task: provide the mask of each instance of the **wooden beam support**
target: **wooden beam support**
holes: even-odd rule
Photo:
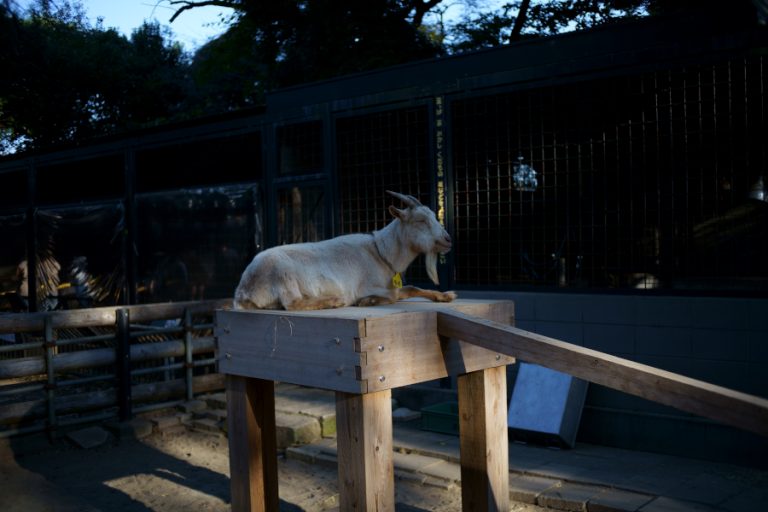
[[[279,510],[278,477],[275,414],[274,381],[227,375],[227,413],[230,458],[231,500],[233,512],[271,512]]]
[[[437,327],[439,334],[459,339],[532,363],[563,372],[588,381],[673,407],[768,437],[768,400],[621,358],[526,331],[496,322],[467,315],[446,309],[438,312]]]
[[[354,394],[336,391],[338,473],[340,500],[340,511],[361,511],[394,512],[394,466],[391,397],[391,389],[367,394]]]
[[[502,366],[473,372],[458,376],[460,447],[462,510],[467,512],[480,511],[509,511],[509,498],[508,483],[509,475],[506,394],[506,367]]]

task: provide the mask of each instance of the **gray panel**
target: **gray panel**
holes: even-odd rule
[[[585,324],[584,325],[584,346],[592,349],[597,350],[611,354],[635,354],[635,331],[634,326],[630,325]]]
[[[636,297],[623,297],[594,295],[585,300],[583,307],[583,318],[585,323],[616,324],[634,325],[636,322]]]
[[[637,325],[674,326],[692,326],[690,298],[648,297],[639,297],[637,300]]]
[[[582,329],[583,327],[581,323],[567,322],[560,322],[536,321],[537,333],[571,343],[579,345],[583,343]]]
[[[578,429],[587,389],[587,382],[566,374],[528,363],[520,363],[509,406],[508,421],[511,435],[515,438],[569,447],[573,447]]]

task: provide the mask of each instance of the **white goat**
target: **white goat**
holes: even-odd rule
[[[425,254],[427,272],[433,283],[438,284],[436,265],[438,253],[445,254],[451,249],[451,238],[437,220],[434,212],[411,196],[387,191],[408,206],[403,210],[390,205],[389,211],[394,218],[384,229],[368,234],[350,234],[319,242],[287,245],[272,248],[259,253],[247,267],[235,292],[234,305],[235,309],[269,309],[306,310],[333,308],[355,305],[368,306],[392,303],[404,298],[423,297],[438,302],[449,302],[456,298],[456,293],[426,290],[411,286],[398,287],[393,281],[396,275],[403,272],[419,254]]]

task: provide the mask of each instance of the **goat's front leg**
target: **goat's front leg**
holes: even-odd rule
[[[396,289],[389,289],[383,288],[379,290],[376,290],[370,295],[360,298],[355,305],[361,307],[368,307],[395,303],[398,299],[398,295]]]
[[[435,302],[450,302],[457,298],[457,294],[453,291],[443,292],[432,290],[427,290],[412,286],[404,286],[398,290],[398,299],[405,299],[415,297],[425,298]]]

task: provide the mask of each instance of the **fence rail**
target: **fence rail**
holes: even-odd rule
[[[6,344],[0,346],[0,437],[110,418],[128,419],[135,413],[173,405],[192,398],[195,394],[224,388],[223,378],[216,371],[215,342],[212,332],[214,310],[228,306],[229,300],[158,304],[25,314],[0,315],[0,331]]]
[[[764,436],[768,438],[768,399],[748,394],[681,375],[506,325],[457,312],[440,311],[437,316],[438,332],[444,336],[461,339],[493,351],[575,376],[585,380],[717,421]]]

